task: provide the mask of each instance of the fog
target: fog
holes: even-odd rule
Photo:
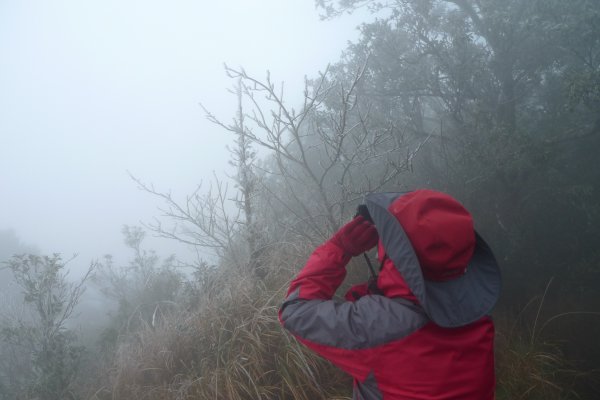
[[[159,215],[157,199],[139,191],[127,172],[179,197],[186,195],[200,182],[211,178],[213,171],[222,176],[229,172],[227,145],[232,139],[226,132],[207,121],[200,103],[226,121],[234,116],[236,100],[228,91],[234,82],[225,75],[223,65],[242,68],[262,77],[269,70],[275,82],[284,82],[291,101],[301,99],[304,76],[313,75],[337,59],[348,41],[356,38],[360,14],[322,22],[312,2],[271,0],[256,2],[237,0],[218,2],[101,1],[81,2],[65,1],[7,1],[0,4],[0,190],[0,230],[13,229],[22,242],[37,246],[42,253],[80,254],[74,264],[84,265],[108,252],[122,259],[126,251],[120,231],[123,224],[135,225]],[[189,250],[170,241],[149,241],[161,253],[177,252],[184,259]]]
[[[316,399],[351,398],[350,377],[313,353],[302,351],[282,328],[277,314],[293,279],[309,259],[340,259],[320,270],[313,262],[301,277],[314,282],[320,300],[346,301],[346,289],[365,282],[371,273],[364,257],[339,257],[320,246],[346,234],[335,235],[353,216],[367,193],[428,189],[448,193],[464,206],[501,267],[502,289],[498,302],[485,313],[493,316],[497,400],[554,400],[600,398],[600,171],[600,2],[545,0],[401,0],[383,3],[373,0],[178,2],[137,1],[69,2],[0,2],[0,261],[7,260],[0,269],[0,400],[231,399]],[[427,308],[396,275],[383,293],[427,318]],[[470,258],[462,272],[468,274],[479,266]],[[391,254],[392,238],[378,248]],[[385,267],[404,261],[388,256]],[[362,249],[375,261],[375,249]]]

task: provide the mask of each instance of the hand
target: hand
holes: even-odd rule
[[[330,240],[332,242],[343,250],[347,254],[353,256],[357,256],[364,252],[365,252],[374,247],[378,242],[378,234],[374,225],[361,216],[357,216],[338,230]]]

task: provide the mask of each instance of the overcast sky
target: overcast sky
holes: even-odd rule
[[[140,191],[127,175],[127,171],[156,186],[180,196],[190,192],[201,179],[209,179],[212,172],[222,173],[228,169],[226,146],[232,138],[206,120],[200,102],[228,122],[234,114],[235,98],[226,91],[233,83],[224,75],[223,64],[239,67],[262,77],[268,69],[275,81],[285,81],[290,96],[300,98],[304,75],[313,76],[329,62],[335,62],[348,41],[358,38],[357,26],[366,15],[357,15],[321,22],[312,0],[139,1],[135,0],[1,0],[0,5],[0,230],[13,228],[23,242],[37,246],[45,253],[80,254],[79,264],[109,252],[122,257],[124,248],[120,231],[122,225],[149,221],[157,213],[158,200]],[[176,251],[170,244],[155,242],[161,253]]]

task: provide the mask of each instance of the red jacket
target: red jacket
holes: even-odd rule
[[[446,329],[432,322],[420,306],[389,259],[385,261],[378,283],[385,295],[366,295],[353,302],[331,300],[346,275],[345,267],[350,258],[332,242],[327,242],[313,252],[305,266],[291,283],[287,297],[279,312],[280,321],[298,340],[354,377],[354,399],[413,400],[489,400],[494,398],[495,383],[493,350],[494,328],[490,318],[485,316],[465,326]]]

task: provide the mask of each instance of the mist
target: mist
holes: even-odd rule
[[[353,396],[349,376],[313,353],[303,351],[281,327],[277,313],[290,282],[313,252],[353,218],[368,193],[430,189],[450,194],[471,212],[476,230],[492,248],[502,272],[502,294],[491,314],[495,327],[496,399],[591,399],[600,396],[600,345],[600,205],[600,4],[591,0],[573,2],[513,0],[507,2],[442,0],[381,2],[350,0],[228,2],[60,2],[5,2],[0,5],[0,137],[0,399],[333,399]],[[334,300],[343,302],[345,290],[370,278],[363,256],[352,259]],[[375,249],[364,254],[375,261]]]
[[[346,43],[357,36],[358,16],[323,23],[311,3],[266,1],[255,4],[239,1],[218,3],[181,2],[173,6],[157,2],[104,2],[80,3],[70,1],[36,2],[4,2],[1,7],[0,50],[4,61],[0,69],[0,136],[1,144],[0,185],[3,196],[0,229],[14,229],[21,241],[34,244],[47,253],[79,254],[78,262],[85,264],[108,253],[121,257],[127,254],[120,234],[122,224],[134,225],[149,221],[158,214],[156,201],[138,190],[128,173],[182,197],[192,191],[200,181],[212,179],[213,171],[222,177],[229,172],[227,145],[232,138],[207,121],[200,103],[227,120],[235,113],[235,100],[228,91],[232,84],[225,74],[223,65],[241,66],[260,75],[269,72],[300,100],[305,76],[315,74],[339,56]],[[186,252],[186,248],[160,240],[161,253]]]

